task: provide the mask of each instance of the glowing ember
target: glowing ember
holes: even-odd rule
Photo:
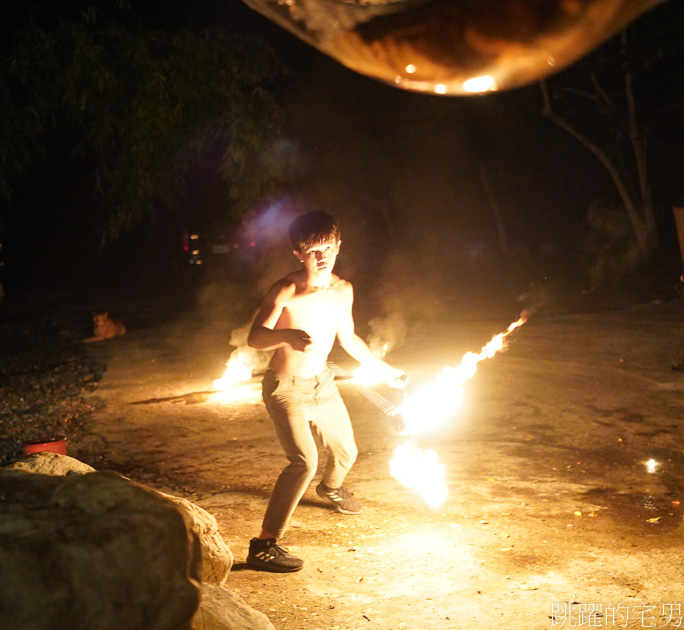
[[[652,459],[651,459],[646,462],[645,461],[646,468],[648,473],[653,474],[655,473],[657,468],[659,464],[656,460]]]
[[[423,450],[419,448],[412,442],[406,442],[398,446],[390,463],[390,474],[401,483],[404,487],[417,490],[428,504],[435,507],[440,505],[447,499],[448,491],[444,480],[445,466],[440,463],[436,452],[429,450]]]
[[[456,410],[460,404],[463,394],[462,385],[475,375],[479,361],[491,358],[504,348],[504,339],[527,320],[524,314],[517,321],[512,323],[505,332],[495,335],[482,349],[479,354],[468,352],[463,356],[461,364],[457,368],[446,367],[439,375],[434,383],[424,386],[406,399],[396,412],[405,420],[405,426],[400,435],[414,435],[438,426]]]

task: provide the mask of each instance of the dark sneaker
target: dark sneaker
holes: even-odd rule
[[[276,538],[265,539],[253,538],[250,542],[249,552],[247,558],[247,564],[256,569],[273,572],[282,573],[299,571],[303,565],[304,561],[289,554],[287,549],[276,544]]]
[[[362,509],[361,505],[353,498],[353,494],[342,487],[335,489],[328,488],[322,481],[316,488],[318,496],[335,507],[337,511],[344,514],[353,515],[361,513]]]

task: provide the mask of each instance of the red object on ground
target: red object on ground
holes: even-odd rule
[[[67,454],[66,438],[60,436],[51,438],[40,439],[24,442],[23,447],[24,453],[28,454],[40,452],[51,452],[63,455]]]

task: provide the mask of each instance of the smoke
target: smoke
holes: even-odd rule
[[[253,316],[252,319],[240,327],[231,332],[229,344],[236,347],[231,354],[228,361],[228,364],[234,356],[239,357],[246,366],[251,370],[252,374],[262,372],[266,369],[272,356],[272,352],[265,352],[249,347],[247,343],[247,339],[253,320]]]
[[[284,195],[276,199],[272,199],[257,207],[244,218],[239,229],[240,240],[251,246],[252,254],[243,266],[243,276],[248,277],[251,289],[255,296],[262,297],[277,280],[296,268],[297,263],[293,255],[288,230],[290,224],[295,217],[311,209],[302,201],[292,196]]]
[[[589,264],[588,273],[590,284],[589,292],[604,284],[622,278],[637,267],[644,259],[643,254],[639,248],[627,212],[624,208],[612,206],[601,202],[594,202],[587,211],[586,220],[591,232],[587,241],[587,248],[589,252]]]
[[[248,288],[237,282],[214,280],[208,280],[201,284],[197,292],[196,302],[200,313],[207,326],[224,330],[233,328],[238,322],[244,321],[255,307]]]
[[[371,319],[368,324],[371,329],[371,333],[368,337],[367,342],[372,353],[379,358],[383,358],[394,349],[402,345],[405,339],[407,332],[407,325],[402,315],[398,313],[393,313],[388,315]]]
[[[447,281],[433,271],[436,267],[434,254],[428,253],[416,255],[417,246],[412,252],[398,247],[387,254],[380,274],[375,280],[375,286],[372,290],[380,305],[380,311],[408,321],[428,320],[440,317],[452,308],[454,295]]]

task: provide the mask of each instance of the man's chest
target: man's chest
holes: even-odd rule
[[[316,328],[324,328],[328,326],[335,331],[344,308],[341,299],[334,291],[318,291],[313,293],[295,296],[286,307],[285,311],[291,325],[302,327],[316,325]]]

